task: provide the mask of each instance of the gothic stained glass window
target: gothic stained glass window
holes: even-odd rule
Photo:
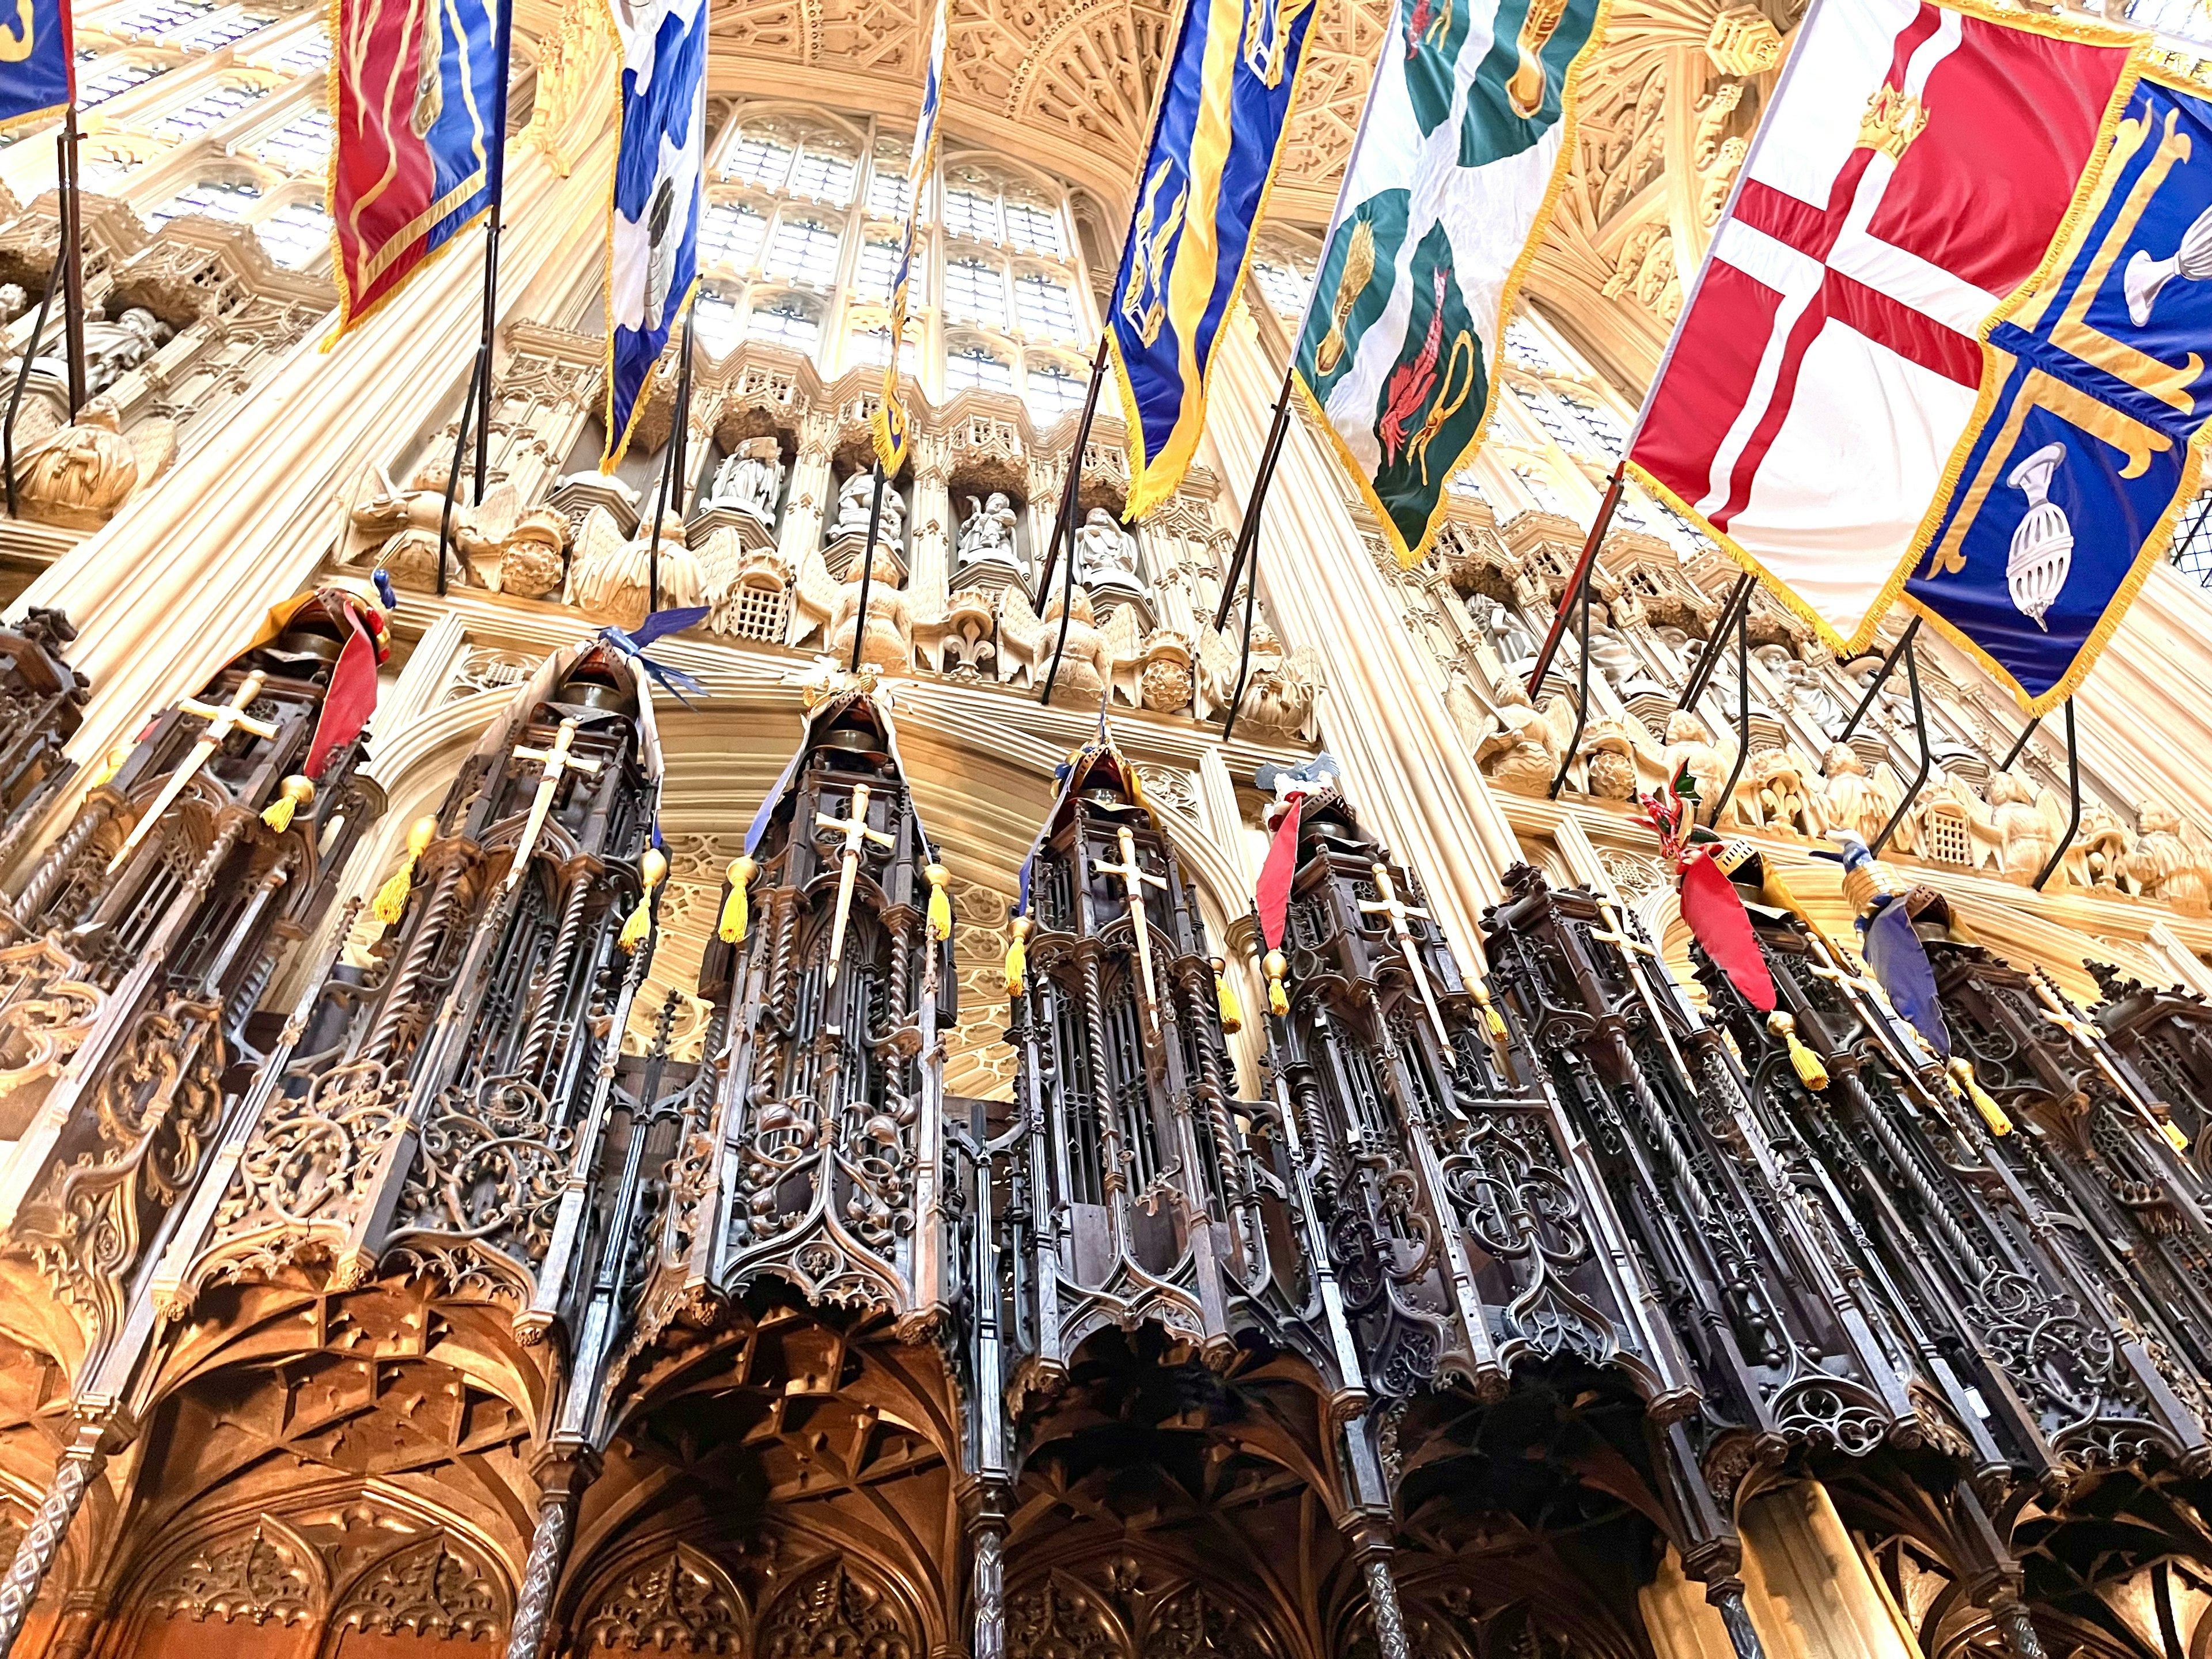
[[[776,278],[826,287],[836,279],[840,238],[839,231],[820,220],[787,216],[778,224],[764,266],[765,273]]]
[[[1025,398],[1036,419],[1049,421],[1079,409],[1085,396],[1086,382],[1060,363],[1048,361],[1040,365],[1033,365],[1028,372]]]
[[[949,260],[945,275],[945,312],[951,319],[995,329],[1005,329],[1007,320],[1004,280],[997,266],[971,258]]]
[[[81,111],[107,101],[165,73],[167,66],[149,65],[136,62],[124,62],[103,71],[99,76],[79,82],[78,106]]]
[[[1029,334],[1055,339],[1074,338],[1076,324],[1073,291],[1065,284],[1044,276],[1020,275],[1013,283],[1017,311],[1022,329]]]
[[[981,193],[971,185],[955,185],[946,190],[942,220],[947,234],[969,240],[994,243],[1000,240],[999,204],[995,196]]]
[[[947,355],[946,381],[948,392],[972,389],[1009,391],[1012,388],[1012,367],[981,342],[969,342],[958,345]]]
[[[149,211],[145,216],[149,228],[157,228],[173,219],[194,215],[234,222],[244,218],[261,196],[261,191],[252,183],[237,180],[202,180],[186,187],[165,204]]]
[[[270,25],[276,20],[269,15],[247,12],[216,17],[179,37],[173,44],[188,50],[204,52],[214,51],[243,40]]]
[[[315,108],[301,114],[254,143],[250,152],[258,158],[295,173],[320,167],[328,160],[334,126],[327,109]]]
[[[1286,319],[1302,317],[1310,292],[1311,279],[1287,264],[1255,258],[1249,267],[1250,275],[1271,309]]]
[[[794,153],[792,148],[765,135],[740,134],[722,167],[723,177],[757,184],[770,189],[781,188],[787,178]]]
[[[1055,256],[1062,255],[1065,246],[1057,213],[1050,207],[1039,203],[1010,198],[1003,204],[1007,240],[1015,246]]]
[[[804,149],[791,172],[788,187],[793,192],[841,204],[849,200],[858,165],[852,157],[811,143]]]
[[[117,32],[150,35],[164,34],[210,15],[216,9],[215,0],[158,0],[157,3],[144,6],[114,21],[108,27]]]
[[[719,288],[702,285],[694,301],[696,337],[710,357],[721,357],[733,349],[744,336],[744,321],[737,302]]]
[[[906,173],[908,163],[906,151],[879,146],[873,158],[866,208],[871,216],[892,219],[902,219],[908,210],[910,191]]]
[[[292,270],[307,270],[327,255],[331,227],[330,216],[318,203],[301,201],[286,204],[254,227],[269,254],[278,264]]]
[[[274,67],[296,73],[326,68],[331,59],[331,50],[327,33],[317,29],[267,61]]]
[[[854,289],[857,295],[870,300],[888,300],[896,275],[899,249],[896,242],[872,239],[862,243],[855,274]],[[925,260],[918,249],[914,264],[909,312],[920,307],[927,292]]]
[[[708,206],[702,216],[698,239],[702,264],[726,266],[740,270],[750,269],[760,250],[767,228],[767,217],[757,210],[746,204],[716,203]]]
[[[798,296],[784,295],[755,306],[748,322],[748,334],[752,337],[773,341],[810,353],[820,340],[820,320],[817,313]]]
[[[207,90],[182,106],[164,115],[155,124],[157,129],[171,136],[183,137],[205,131],[240,112],[268,94],[270,88],[253,83],[226,82]]]

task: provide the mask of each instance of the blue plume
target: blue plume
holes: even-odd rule
[[[691,628],[704,621],[710,615],[711,607],[702,606],[663,609],[648,616],[632,636],[640,648],[648,647],[661,637]]]
[[[1899,1013],[1918,1030],[1940,1056],[1948,1059],[1952,1047],[1941,1010],[1933,967],[1901,899],[1890,899],[1862,921],[1863,953],[1869,966]]]
[[[376,591],[387,611],[398,609],[398,602],[392,582],[386,569],[380,565],[372,571],[372,580]]]
[[[609,624],[599,630],[601,639],[635,659],[641,669],[689,709],[692,706],[685,693],[703,696],[707,688],[689,672],[659,662],[647,655],[644,647],[663,635],[691,625],[708,613],[706,606],[664,611],[651,615],[635,635],[619,627]]]

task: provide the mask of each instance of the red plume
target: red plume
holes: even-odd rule
[[[1682,863],[1680,889],[1681,915],[1698,944],[1751,1005],[1763,1014],[1774,1011],[1778,995],[1752,924],[1735,886],[1703,848],[1693,849]]]
[[[1278,823],[1255,888],[1255,901],[1262,936],[1269,951],[1280,950],[1285,932],[1287,900],[1296,866],[1296,852],[1304,795],[1291,795]]]
[[[359,611],[347,604],[343,613],[351,630],[334,668],[301,772],[311,781],[319,780],[332,756],[356,738],[374,711],[377,697],[378,650]]]

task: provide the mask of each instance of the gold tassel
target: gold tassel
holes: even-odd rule
[[[111,782],[131,757],[134,745],[128,743],[118,743],[108,750],[88,780],[88,788],[96,789]]]
[[[1766,1024],[1770,1032],[1782,1038],[1786,1044],[1790,1059],[1801,1079],[1808,1089],[1814,1091],[1825,1090],[1830,1080],[1826,1066],[1819,1055],[1797,1036],[1793,1015],[1778,1009],[1770,1013]]]
[[[1240,1031],[1243,1023],[1241,1006],[1234,988],[1226,975],[1225,958],[1216,956],[1210,958],[1216,981],[1218,1006],[1221,1024],[1225,1032],[1233,1034]]]
[[[643,889],[639,902],[624,923],[617,940],[624,952],[633,954],[646,942],[652,930],[652,895],[667,874],[668,864],[665,855],[657,848],[648,847],[640,858],[640,873]]]
[[[1004,971],[1006,989],[1009,997],[1018,997],[1024,994],[1026,974],[1026,952],[1025,941],[1031,927],[1030,919],[1025,915],[1014,918],[1012,927],[1012,939],[1005,958]]]
[[[1993,1135],[2003,1136],[2013,1133],[2014,1125],[1997,1102],[1980,1085],[1970,1061],[1961,1056],[1950,1060],[1948,1069],[1953,1079],[1984,1118]]]
[[[294,775],[284,779],[280,787],[280,796],[262,811],[261,819],[269,829],[280,836],[289,830],[297,808],[313,801],[317,792],[313,782],[302,775]]]
[[[2185,1132],[2169,1119],[2160,1118],[2158,1121],[2164,1136],[2177,1152],[2185,1155],[2190,1152],[2190,1142]]]
[[[1494,1006],[1486,983],[1478,980],[1472,982],[1472,994],[1483,1012],[1486,1028],[1492,1039],[1498,1042],[1507,1042],[1509,1032],[1503,1015]]]
[[[952,931],[952,918],[947,888],[949,872],[945,866],[937,862],[926,866],[924,873],[931,889],[927,907],[927,921],[932,937],[940,942],[949,939]]]
[[[757,869],[757,860],[743,854],[730,863],[726,872],[730,890],[720,913],[716,933],[724,943],[733,945],[743,944],[749,930],[748,885]]]
[[[1285,981],[1287,966],[1283,952],[1271,949],[1264,957],[1262,966],[1267,980],[1268,1003],[1271,1012],[1278,1018],[1287,1017],[1290,1008]]]
[[[386,926],[396,925],[403,915],[410,893],[412,874],[417,861],[439,833],[436,817],[424,815],[410,827],[404,854],[395,872],[378,892],[372,909],[377,920]]]

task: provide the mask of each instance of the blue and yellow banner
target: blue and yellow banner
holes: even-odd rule
[[[74,59],[70,0],[16,0],[12,19],[0,14],[0,130],[58,114],[75,101]]]
[[[907,210],[890,301],[890,343],[880,403],[871,422],[874,447],[886,478],[895,477],[902,464],[910,434],[909,418],[899,394],[900,363],[916,248],[920,237],[923,198],[933,163],[947,34],[947,0],[938,0],[924,83],[923,97],[908,165]]]
[[[1252,235],[1277,167],[1314,10],[1312,0],[1188,0],[1174,50],[1169,59],[1132,225],[1109,303],[1106,332],[1122,401],[1132,480],[1126,515],[1134,517],[1173,494],[1190,464],[1203,427],[1206,386],[1214,346],[1245,275]]]
[[[2198,490],[2201,435],[2212,410],[2212,104],[2145,76],[2131,98],[2100,179],[2051,276],[2010,319],[1991,328],[1975,433],[1944,500],[1929,553],[1905,584],[1907,602],[2014,690],[2024,709],[2039,714],[2063,702],[2087,676],[2154,564],[2166,554],[2177,516]]]

